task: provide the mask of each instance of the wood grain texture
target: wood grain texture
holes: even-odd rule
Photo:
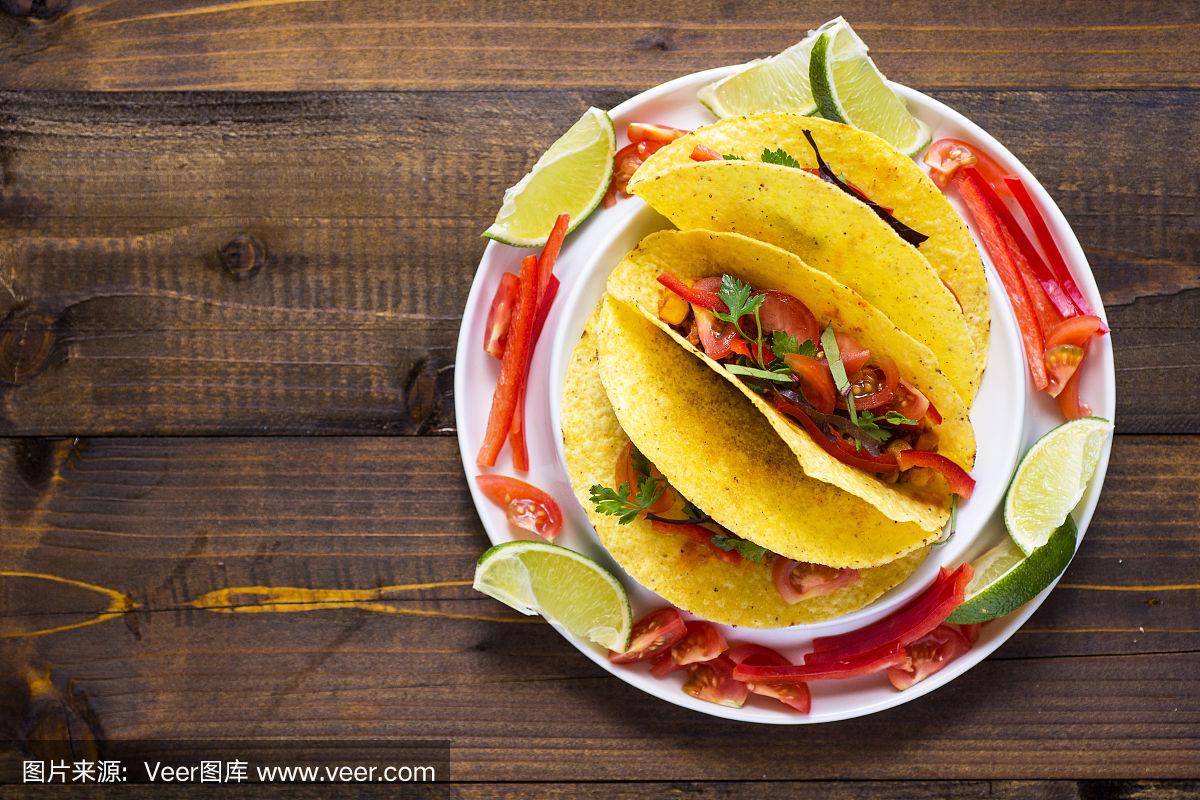
[[[1086,88],[1198,86],[1200,14],[1194,4],[1145,1],[1097,4],[1085,1],[996,3],[981,1],[942,4],[931,14],[925,6],[852,0],[796,4],[780,0],[750,3],[703,0],[661,2],[648,6],[587,2],[526,3],[518,1],[454,3],[407,0],[185,0],[165,5],[148,0],[74,0],[61,15],[49,20],[0,18],[1,87],[65,89],[443,89],[644,88],[696,70],[758,58],[784,49],[822,21],[843,13],[872,45],[872,52],[891,79],[928,88]]]
[[[503,191],[587,105],[615,106],[624,92],[544,92],[267,94],[0,94],[0,434],[279,433],[451,433],[450,379],[458,321],[483,244],[479,237]],[[1200,432],[1194,352],[1200,343],[1200,155],[1178,143],[1200,138],[1200,93],[1193,91],[994,92],[946,91],[936,94],[998,135],[1042,179],[1075,227],[1104,293],[1117,346],[1118,424],[1124,433]],[[262,246],[253,269],[224,263],[221,250],[242,234]]]
[[[451,738],[455,780],[573,780],[582,767],[593,780],[803,779],[1194,778],[1200,775],[1200,591],[1198,585],[1200,510],[1189,498],[1200,438],[1119,437],[1107,486],[1086,542],[1060,587],[1024,628],[992,657],[946,688],[893,711],[833,726],[793,731],[709,720],[649,698],[590,664],[540,620],[520,617],[465,585],[484,540],[462,478],[454,441],[444,438],[359,438],[10,440],[0,466],[4,539],[0,546],[0,571],[48,574],[114,590],[128,599],[128,609],[105,621],[52,634],[0,640],[0,721],[28,726],[50,699],[100,737],[221,736]],[[50,579],[0,577],[0,631],[10,634],[85,622],[110,603],[96,591]],[[288,593],[284,586],[327,591],[318,596]],[[389,586],[376,598],[349,593]]]

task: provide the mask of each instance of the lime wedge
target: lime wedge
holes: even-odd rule
[[[627,647],[632,623],[630,607],[624,588],[614,576],[594,561],[567,548],[539,541],[514,541],[492,547],[479,558],[474,579],[474,588],[527,615],[539,614],[580,637],[588,639],[611,650],[624,651]]]
[[[822,33],[813,44],[810,66],[810,78],[813,95],[819,114],[827,119],[849,125],[876,134],[904,154],[914,156],[920,153],[930,142],[930,128],[909,113],[904,103],[892,90],[867,53],[869,49],[843,19],[839,24]]]
[[[1044,545],[1078,503],[1099,462],[1103,446],[1113,428],[1111,421],[1096,417],[1084,417],[1062,424],[1039,439],[1026,454],[1018,466],[1005,498],[1004,517],[1009,534],[1021,551],[1028,555]]]
[[[544,245],[558,215],[565,212],[571,216],[569,231],[574,229],[601,203],[611,178],[615,148],[615,135],[612,123],[606,112],[592,107],[540,157],[532,169],[516,184],[505,191],[503,203],[494,223],[482,235],[516,247],[540,247]]]
[[[814,113],[817,107],[810,88],[809,67],[812,48],[820,34],[845,22],[839,17],[808,33],[803,40],[772,57],[751,62],[737,73],[703,87],[698,94],[698,100],[718,118],[766,112],[783,112],[805,115]]]
[[[1026,556],[1010,538],[985,553],[973,562],[974,576],[966,588],[964,601],[949,617],[948,622],[965,624],[983,622],[1010,613],[1026,603],[1040,592],[1064,571],[1074,553],[1077,533],[1073,520],[1068,516],[1064,523],[1051,534],[1047,543]]]

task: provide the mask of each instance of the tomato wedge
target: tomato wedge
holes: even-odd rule
[[[661,654],[669,654],[670,648],[686,635],[686,624],[676,608],[668,606],[647,614],[637,621],[632,628],[629,648],[623,654],[610,650],[609,659],[612,663],[623,664],[652,659]]]
[[[870,359],[870,351],[848,334],[835,331],[835,338],[843,365],[848,375],[852,375],[864,367]]]
[[[1044,350],[1044,333],[1017,263],[1017,256],[1011,250],[1000,219],[988,199],[985,178],[972,166],[963,166],[954,180],[961,198],[977,228],[981,239],[1001,279],[1022,335],[1027,364],[1032,379],[1037,389],[1042,391],[1048,384],[1042,357]]]
[[[897,690],[904,690],[939,671],[953,660],[969,650],[971,645],[960,631],[949,625],[940,625],[931,632],[907,647],[909,664],[888,668],[888,679]]]
[[[484,338],[484,351],[498,359],[502,359],[513,311],[517,303],[519,282],[517,275],[505,271],[502,275],[492,300],[485,325]]]
[[[724,160],[722,155],[715,150],[701,143],[695,146],[690,155],[690,159],[697,162],[714,161],[720,161]]]
[[[630,141],[634,143],[646,141],[660,144],[666,144],[690,133],[691,131],[659,124],[635,122],[628,124],[627,135]]]
[[[986,180],[994,186],[1001,187],[1005,185],[1004,180],[1009,176],[1009,172],[976,146],[955,138],[945,138],[934,142],[927,150],[923,158],[924,163],[930,168],[930,177],[940,188],[945,189],[960,168],[970,166],[979,171]]]
[[[511,323],[482,445],[477,457],[477,465],[481,467],[493,467],[511,429],[514,414],[527,377],[529,365],[528,353],[532,336],[537,297],[537,256],[529,255],[522,261],[518,301]]]
[[[686,621],[686,634],[671,647],[671,655],[676,665],[683,666],[708,661],[723,653],[730,648],[719,630],[711,623],[699,620]]]
[[[949,485],[951,493],[955,494],[964,500],[970,497],[975,486],[975,480],[960,466],[948,458],[936,453],[914,449],[900,451],[897,457],[898,463],[901,470],[917,467],[933,469],[944,477]]]
[[[716,292],[699,290],[689,285],[671,273],[663,272],[657,278],[658,282],[693,305],[712,311],[727,313],[729,309]]]
[[[806,562],[798,562],[777,556],[772,567],[772,577],[776,591],[784,602],[791,605],[810,598],[824,596],[856,582],[859,577],[858,571],[854,569],[842,569]]]
[[[971,565],[966,563],[951,571],[943,567],[931,586],[898,611],[880,621],[861,629],[834,636],[816,638],[813,643],[814,650],[805,657],[805,664],[830,663],[855,659],[892,646],[902,647],[926,635],[943,622],[962,601],[965,589],[973,574]]]
[[[901,378],[897,386],[895,395],[889,409],[895,411],[910,419],[921,421],[929,411],[931,407],[928,399],[917,388]],[[920,426],[899,425],[896,427],[912,428]],[[940,418],[935,423],[940,422]]]
[[[691,523],[671,523],[658,520],[651,520],[652,529],[659,533],[679,535],[683,536],[705,546],[717,557],[721,560],[731,564],[740,564],[743,560],[741,554],[734,550],[725,550],[712,543],[712,538],[715,533],[699,524]]]
[[[632,142],[617,151],[614,156],[614,167],[609,187],[603,200],[604,207],[611,207],[616,203],[619,196],[627,196],[626,190],[629,182],[636,171],[641,165],[646,155],[644,146],[639,150],[639,142]]]
[[[1066,382],[1056,398],[1059,408],[1065,419],[1069,420],[1091,415],[1092,411],[1089,405],[1080,400],[1079,391],[1082,372],[1077,366],[1074,372]],[[1083,345],[1083,356],[1086,357],[1089,342]]]
[[[853,373],[849,373],[850,391],[854,398],[855,406],[858,411],[878,409],[890,403],[894,398],[900,379],[894,360],[887,356],[876,356],[874,360]],[[847,408],[847,399],[839,394],[836,399],[839,408]]]
[[[633,463],[634,444],[630,440],[621,451],[617,460],[615,472],[617,486],[628,485],[632,494],[636,494],[641,484],[640,476]],[[674,500],[672,492],[667,485],[658,501],[646,510],[651,513],[661,514],[670,508]],[[665,485],[665,477],[650,463],[650,478],[660,481]]]
[[[710,661],[689,665],[688,670],[688,677],[682,688],[684,692],[698,699],[729,707],[740,708],[745,702],[749,694],[747,685],[733,678],[735,664],[724,656],[719,656]]]
[[[717,320],[710,311],[701,307],[695,307],[693,311],[702,348],[709,357],[716,360],[720,360],[730,355],[734,348],[736,342],[742,344],[738,338],[736,329],[733,325]],[[750,351],[744,350],[747,355]]]
[[[773,698],[803,714],[807,714],[811,709],[811,693],[805,683],[771,682],[746,682],[747,689],[752,693]],[[733,647],[724,655],[736,665],[744,664],[760,666],[790,666],[791,662],[781,654],[774,650],[761,645],[747,643]]]
[[[773,666],[744,663],[736,666],[733,675],[738,680],[756,683],[766,681],[781,683],[800,683],[816,680],[844,679],[872,673],[907,664],[908,656],[903,645],[890,644],[844,659],[810,663],[807,658],[804,665]]]
[[[788,353],[782,358],[795,375],[804,398],[819,412],[827,414],[834,412],[838,395],[828,365],[815,358],[795,353]]]
[[[1083,361],[1084,349],[1092,337],[1101,334],[1104,329],[1102,320],[1092,315],[1083,315],[1065,319],[1047,335],[1044,361],[1049,383],[1048,391],[1051,396],[1057,398],[1064,389]]]
[[[536,534],[549,541],[553,541],[561,531],[563,523],[563,515],[556,501],[544,491],[528,483],[512,477],[488,474],[476,476],[476,482],[481,491],[495,504],[505,509],[508,520],[518,527]]]
[[[754,294],[766,295],[759,311],[759,318],[765,339],[769,339],[771,333],[775,331],[783,331],[795,337],[799,345],[806,341],[819,342],[820,328],[815,317],[807,306],[799,299],[782,291],[772,290],[760,290]]]

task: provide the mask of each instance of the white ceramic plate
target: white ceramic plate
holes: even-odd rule
[[[957,536],[934,551],[909,579],[866,608],[830,622],[768,631],[722,627],[728,640],[767,644],[798,662],[814,637],[847,631],[881,618],[927,586],[939,567],[973,559],[1005,537],[1000,504],[1019,457],[1040,436],[1062,421],[1053,401],[1032,389],[1024,366],[1018,329],[994,270],[980,246],[988,272],[992,320],[988,366],[971,414],[978,439],[975,494],[960,510]],[[609,271],[646,233],[671,226],[638,198],[628,198],[609,209],[599,209],[568,238],[554,270],[563,284],[533,357],[527,400],[527,431],[531,468],[523,478],[551,493],[561,504],[567,521],[559,543],[594,557],[623,580],[636,616],[665,603],[628,577],[601,546],[571,490],[563,461],[559,423],[560,395],[568,357],[602,292]],[[599,648],[559,630],[582,653],[617,677],[658,698],[708,714],[738,720],[779,724],[802,724],[847,719],[899,705],[946,684],[976,664],[1007,640],[1044,600],[1053,585],[1019,611],[984,626],[981,639],[968,653],[906,692],[895,691],[883,675],[811,683],[813,702],[811,715],[799,716],[770,699],[753,696],[739,710],[697,700],[681,692],[682,672],[661,679],[651,676],[645,664],[613,666]],[[488,305],[503,271],[518,272],[520,259],[529,252],[490,242],[485,250],[467,300],[456,356],[455,397],[460,450],[472,496],[490,540],[496,544],[524,536],[509,526],[503,512],[480,494],[472,478],[479,472],[474,462],[484,433],[499,364],[481,349]],[[1085,256],[1063,215],[1035,178],[996,140],[961,114],[914,90],[894,85],[914,113],[931,126],[935,139],[951,136],[978,143],[1030,186],[1083,292],[1103,316],[1101,300]],[[611,111],[621,147],[627,122],[650,121],[691,129],[714,121],[695,99],[698,88],[739,68],[725,67],[682,77],[631,98]],[[1115,384],[1110,336],[1094,344],[1082,380],[1082,394],[1097,415],[1114,419]],[[1106,444],[1097,473],[1075,513],[1082,540],[1092,516],[1107,468],[1111,442]],[[494,472],[513,474],[506,450]]]

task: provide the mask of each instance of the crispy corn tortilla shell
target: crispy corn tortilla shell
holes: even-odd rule
[[[867,206],[811,174],[789,167],[766,163],[694,162],[664,171],[639,186],[638,194],[682,230],[707,229],[739,233],[783,248],[800,256],[804,262],[846,284],[886,314],[897,326],[930,348],[965,404],[973,400],[979,376],[973,340],[956,300],[924,257],[880,220]]]
[[[698,360],[688,357],[636,310],[609,298],[602,308],[594,330],[601,382],[621,429],[681,494],[737,535],[789,558],[837,567],[867,568],[888,564],[921,548],[938,535],[922,531],[917,525],[890,520],[876,508],[826,482],[810,479],[798,468],[795,457],[762,416],[730,385]],[[573,437],[597,435],[577,414],[574,401],[563,404],[564,439],[568,453],[581,445]],[[615,451],[607,459],[605,486],[614,481]]]
[[[963,219],[919,166],[876,135],[824,119],[781,113],[767,113],[723,119],[663,147],[639,168],[628,185],[631,193],[642,194],[642,186],[673,167],[691,163],[690,152],[701,143],[721,153],[730,153],[758,161],[763,150],[781,148],[797,159],[803,168],[816,168],[817,161],[802,131],[810,130],[827,164],[881,205],[891,209],[895,218],[930,237],[917,249],[950,288],[961,306],[973,341],[977,376],[982,373],[988,351],[990,315],[985,272],[977,247]],[[808,261],[807,254],[795,251]]]
[[[610,295],[641,310],[643,316],[736,387],[763,413],[794,454],[806,476],[829,483],[870,503],[895,522],[914,523],[928,533],[942,529],[949,517],[949,495],[936,502],[920,496],[909,485],[888,483],[831,457],[799,426],[750,389],[739,378],[708,357],[658,318],[658,306],[666,291],[656,279],[661,273],[670,272],[687,281],[728,273],[758,289],[779,289],[804,301],[822,326],[831,320],[836,330],[848,333],[873,352],[893,357],[900,375],[925,394],[941,414],[944,422],[932,428],[938,437],[938,452],[969,470],[975,461],[975,438],[964,405],[927,348],[897,328],[890,319],[856,293],[823,272],[806,266],[798,257],[777,247],[736,234],[696,230],[658,232],[647,237],[619,263],[606,284]],[[625,421],[618,407],[618,417]]]
[[[676,606],[714,622],[757,628],[776,628],[831,619],[863,607],[906,578],[927,554],[927,547],[885,565],[862,570],[858,581],[829,595],[787,605],[774,590],[770,564],[745,561],[734,566],[714,557],[702,546],[683,537],[656,532],[644,517],[622,526],[614,516],[598,514],[588,500],[591,485],[612,485],[615,461],[627,440],[600,381],[594,334],[587,331],[573,353],[567,373],[563,400],[563,435],[568,470],[574,492],[583,505],[605,548],[634,579]],[[641,334],[661,339],[661,335],[637,318]],[[697,380],[715,381],[723,391],[722,381],[702,372],[696,374]],[[750,425],[763,425],[761,420],[750,417]]]

